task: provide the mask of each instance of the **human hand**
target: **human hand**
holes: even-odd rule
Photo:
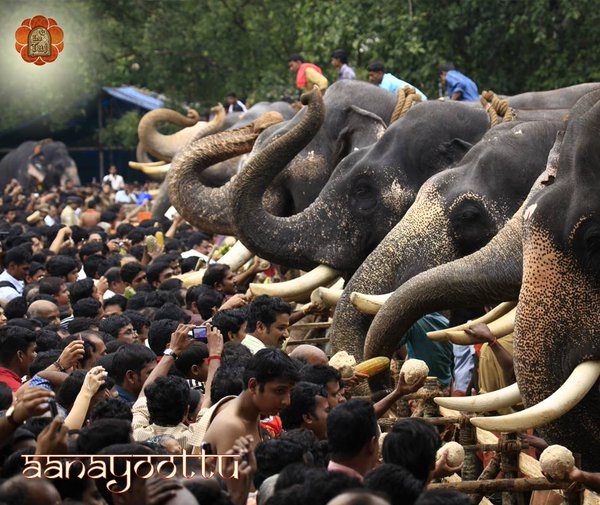
[[[192,345],[193,341],[189,336],[190,331],[193,331],[194,325],[188,324],[180,324],[172,335],[169,343],[169,347],[173,352],[179,356],[184,352]]]
[[[66,226],[65,226],[58,231],[63,234],[63,236],[65,239],[72,236],[72,231],[70,227]]]
[[[418,381],[411,385],[407,384],[405,380],[404,372],[399,374],[398,381],[396,386],[395,391],[399,396],[404,396],[415,392],[419,390],[423,385],[425,383],[426,377],[423,377]]]
[[[60,366],[64,369],[67,370],[75,366],[83,357],[85,353],[84,344],[82,340],[77,340],[68,344],[64,349],[59,357],[57,361]]]
[[[223,336],[218,328],[207,323],[207,344],[208,348],[209,356],[221,355],[223,348]]]
[[[441,478],[449,476],[454,474],[460,472],[463,466],[463,462],[458,466],[454,467],[450,467],[447,462],[447,453],[444,452],[442,456],[436,462],[435,468],[433,472],[433,478]]]
[[[96,394],[100,388],[106,381],[108,374],[105,369],[101,366],[97,366],[90,369],[86,374],[82,388],[90,397]]]
[[[219,309],[219,311],[227,310],[244,306],[248,303],[244,295],[240,294],[236,294],[224,302]]]
[[[473,339],[473,343],[491,343],[497,339],[491,332],[486,324],[482,323],[479,323],[465,330],[465,332]]]
[[[548,443],[543,439],[539,437],[525,433],[519,433],[519,436],[522,442],[527,444],[531,447],[542,451],[548,447]]]
[[[21,424],[32,417],[41,416],[49,410],[48,401],[55,396],[53,392],[41,387],[34,387],[22,386],[17,392],[16,397],[17,397],[12,418],[17,423]]]
[[[35,455],[63,454],[67,454],[67,443],[68,427],[64,424],[64,420],[59,416],[56,416],[51,422],[39,435],[37,439]]]
[[[96,286],[97,288],[100,299],[101,301],[104,294],[108,289],[109,286],[107,278],[105,276],[101,276]]]
[[[344,378],[343,380],[345,385],[349,387],[353,387],[357,385],[360,381],[368,379],[368,375],[363,373],[354,371],[353,376],[349,378]]]
[[[245,505],[250,490],[253,482],[253,477],[256,472],[257,465],[255,455],[252,449],[253,437],[250,435],[240,437],[234,443],[234,447],[225,453],[228,455],[235,455],[239,456],[238,471],[238,479],[228,479],[225,481],[232,500],[235,505]],[[226,462],[223,474],[227,476],[233,475],[235,460],[232,458],[226,458]]]
[[[179,480],[162,478],[155,474],[151,478],[146,481],[147,501],[147,505],[160,505],[167,502],[176,496],[178,490],[184,488]]]

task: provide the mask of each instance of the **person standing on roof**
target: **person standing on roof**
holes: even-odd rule
[[[446,85],[448,97],[452,100],[461,101],[479,101],[479,95],[478,88],[475,82],[465,75],[455,69],[454,63],[446,63],[439,66],[439,71],[442,85]]]
[[[382,62],[374,62],[367,67],[369,79],[370,82],[379,86],[379,87],[396,94],[398,90],[403,88],[405,86],[409,86],[415,89],[416,93],[421,96],[422,101],[428,100],[427,99],[426,95],[415,86],[398,78],[390,73],[385,73],[385,68]]]
[[[298,54],[292,54],[288,60],[288,65],[290,72],[296,74],[296,87],[303,92],[311,91],[316,84],[318,86],[322,93],[324,93],[328,86],[328,80],[323,74],[321,69],[315,64],[306,62],[302,56]]]

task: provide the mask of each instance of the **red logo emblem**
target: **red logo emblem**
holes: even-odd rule
[[[15,33],[15,48],[20,54],[24,61],[38,65],[43,65],[55,61],[64,47],[64,33],[54,19],[39,15],[32,18],[25,19]]]

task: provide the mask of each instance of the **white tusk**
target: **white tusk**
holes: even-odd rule
[[[521,402],[522,400],[518,385],[514,384],[496,391],[475,396],[461,397],[440,397],[434,398],[435,403],[443,407],[464,412],[483,412],[497,410],[515,405]]]
[[[503,302],[482,316],[476,319],[460,325],[442,330],[433,331],[427,333],[427,337],[433,340],[442,341],[448,341],[448,332],[458,331],[462,331],[479,323],[488,324],[504,315],[516,307],[517,302]]]
[[[597,381],[600,374],[600,361],[588,361],[578,365],[559,389],[546,399],[531,407],[519,412],[503,416],[471,418],[471,423],[475,426],[489,431],[506,432],[516,432],[545,425],[563,416],[577,405],[587,394]]]
[[[206,270],[205,268],[195,271],[186,272],[185,274],[181,274],[173,277],[182,280],[184,288],[190,288],[201,284]]]
[[[357,310],[365,314],[376,314],[392,294],[391,293],[380,295],[370,295],[357,292],[352,292],[350,298],[351,302]]]
[[[164,175],[169,171],[171,164],[166,164],[164,161],[148,163],[142,163],[130,161],[128,166],[133,169],[142,171],[145,175]]]
[[[336,306],[343,292],[343,289],[328,288],[324,287],[319,287],[312,292],[310,298],[311,302],[317,304],[321,305],[325,307],[331,307]]]
[[[253,257],[252,251],[250,251],[238,240],[223,257],[218,260],[218,263],[227,264],[233,271],[237,270],[249,260]]]
[[[488,327],[493,336],[497,338],[501,338],[514,332],[516,309],[516,307],[509,312],[489,324]],[[449,341],[455,344],[462,345],[469,345],[473,344],[473,339],[464,331],[447,331],[447,336]],[[474,324],[472,322],[470,326]]]
[[[325,265],[321,265],[298,278],[279,283],[269,284],[260,284],[254,283],[250,284],[250,289],[255,296],[264,295],[279,297],[286,301],[300,301],[308,298],[313,290],[318,287],[330,284],[340,276],[341,273]]]

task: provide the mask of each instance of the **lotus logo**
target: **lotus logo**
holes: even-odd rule
[[[15,48],[20,54],[24,61],[40,66],[55,61],[64,47],[64,33],[54,19],[39,15],[25,19],[15,33]]]

